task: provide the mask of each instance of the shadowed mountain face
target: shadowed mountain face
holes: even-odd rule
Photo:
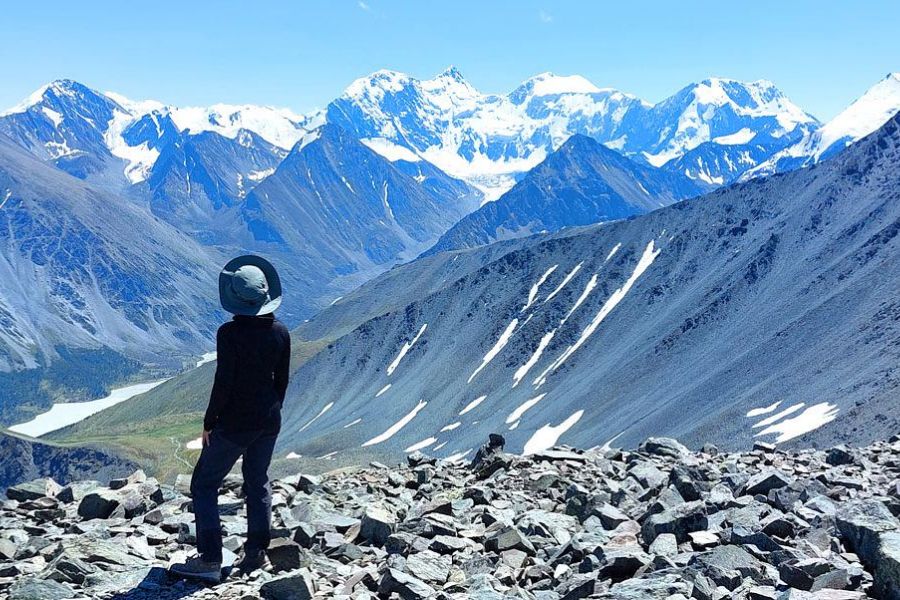
[[[586,136],[574,135],[563,146],[530,172],[501,198],[468,215],[444,234],[426,254],[483,245],[496,241],[541,232],[553,232],[569,226],[580,226],[621,219],[645,213],[678,200],[698,195],[703,188],[684,176],[636,163]]]
[[[127,197],[73,176],[34,156],[0,134],[0,338],[0,422],[9,425],[26,421],[56,402],[89,400],[107,395],[109,389],[141,372],[180,369],[185,359],[210,348],[220,316],[215,275],[227,257],[216,249],[203,246],[192,237],[155,217],[148,208]]]
[[[277,257],[291,287],[285,304],[288,310],[301,299],[308,304],[327,304],[337,295],[364,282],[400,261],[410,259],[429,246],[444,231],[478,204],[480,196],[464,183],[448,177],[432,167],[405,165],[397,167],[339,128],[326,124],[319,130],[317,138],[305,144],[298,144],[273,173],[250,192],[239,208],[239,214],[248,235],[245,244]]]
[[[49,367],[62,356],[60,347],[91,349],[104,348],[155,364],[176,364],[168,354],[190,353],[205,345],[213,331],[216,308],[215,282],[212,278],[220,261],[187,236],[154,218],[147,210],[120,197],[90,186],[34,158],[0,135],[0,235],[3,250],[0,255],[0,372]],[[5,379],[6,389],[0,411],[17,396],[15,386]],[[112,373],[125,366],[111,355],[106,365]],[[48,390],[28,399],[34,404],[45,402]]]
[[[137,467],[133,462],[96,449],[60,446],[36,442],[8,434],[0,429],[0,451],[4,459],[0,462],[0,494],[10,486],[25,481],[48,477],[61,484],[86,479],[105,481],[117,477],[129,475]]]
[[[494,246],[431,257],[401,267],[364,287],[299,330],[348,321],[344,301],[361,307],[366,293],[408,299],[407,305],[366,321],[310,359],[295,373],[289,394],[279,451],[339,459],[373,452],[398,454],[413,447],[445,457],[473,449],[492,431],[504,432],[513,451],[543,446],[549,439],[587,447],[615,438],[627,447],[651,435],[676,435],[695,445],[709,441],[731,448],[746,446],[755,438],[783,443],[796,439],[815,444],[842,440],[865,441],[896,431],[900,331],[896,281],[900,280],[900,117],[896,117],[875,134],[819,166],[722,190],[630,220],[523,240],[498,256]],[[472,256],[490,255],[481,267],[454,272],[434,261],[477,263]],[[434,286],[422,285],[421,275],[433,271]]]
[[[4,284],[0,290],[0,381],[9,391],[0,403],[0,422],[14,423],[17,407],[30,403],[29,411],[43,409],[51,400],[98,398],[111,385],[140,369],[179,368],[185,359],[210,349],[215,328],[227,316],[219,309],[215,277],[228,257],[249,252],[265,254],[278,265],[288,295],[279,316],[293,326],[347,290],[426,249],[461,216],[478,205],[480,194],[424,162],[393,164],[333,126],[323,126],[317,138],[299,143],[275,170],[280,151],[247,131],[233,139],[209,132],[188,136],[172,132],[148,179],[125,194],[71,176],[0,136],[0,239],[6,240],[0,258]],[[76,377],[56,358],[86,353],[99,361],[91,379]],[[231,174],[261,162],[272,165],[258,190],[243,189]],[[153,130],[165,138],[165,122]]]

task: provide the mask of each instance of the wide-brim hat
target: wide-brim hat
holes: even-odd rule
[[[273,265],[264,258],[253,255],[243,255],[229,261],[219,275],[219,290],[221,306],[231,314],[255,316],[273,313],[280,305],[282,300],[282,289],[280,279]]]

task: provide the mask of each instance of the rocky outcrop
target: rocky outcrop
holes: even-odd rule
[[[745,453],[721,453],[711,446],[693,453],[672,439],[649,440],[636,451],[559,448],[524,457],[504,453],[496,442],[469,465],[435,460],[417,452],[405,466],[393,468],[381,464],[314,477],[298,474],[273,482],[274,537],[264,569],[243,576],[227,572],[223,584],[210,588],[168,578],[164,566],[184,558],[196,541],[189,497],[138,472],[105,486],[93,481],[60,486],[47,478],[12,487],[0,511],[0,594],[15,600],[30,598],[264,598],[274,600],[321,598],[443,600],[482,599],[573,600],[584,598],[611,600],[843,600],[900,598],[900,437],[863,448],[785,453],[765,444]],[[239,477],[228,476],[220,502],[228,565],[242,544],[245,530]]]

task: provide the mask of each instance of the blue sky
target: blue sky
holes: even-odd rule
[[[583,75],[601,87],[614,87],[656,102],[685,85],[711,75],[774,81],[789,97],[821,119],[830,118],[889,72],[900,70],[900,2],[697,2],[598,1],[568,2],[505,1],[401,2],[374,0],[203,2],[190,0],[141,2],[51,2],[9,2],[0,21],[0,109],[14,105],[43,83],[61,77],[73,78],[97,89],[117,91],[135,99],[151,98],[179,105],[247,102],[289,107],[299,112],[324,105],[352,80],[380,68],[392,68],[426,79],[454,63],[474,85],[485,92],[507,92],[528,76],[544,71]]]

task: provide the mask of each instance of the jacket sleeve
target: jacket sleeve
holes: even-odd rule
[[[288,385],[289,379],[291,348],[291,341],[289,332],[285,329],[283,333],[285,342],[284,347],[275,369],[274,376],[274,383],[276,391],[282,403],[283,403]]]
[[[217,333],[217,364],[214,383],[210,396],[209,404],[205,414],[203,428],[208,431],[214,427],[227,404],[231,394],[236,370],[235,355],[228,338],[226,329],[220,328]]]

